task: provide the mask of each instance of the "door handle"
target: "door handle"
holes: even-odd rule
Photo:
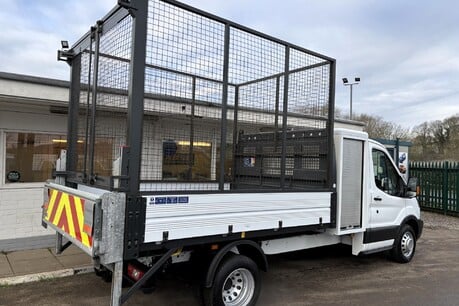
[[[374,200],[377,201],[382,201],[382,198],[380,197],[374,197]]]

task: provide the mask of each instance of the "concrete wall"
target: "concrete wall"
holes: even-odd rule
[[[0,189],[0,222],[1,226],[0,233],[0,250],[4,250],[4,246],[2,244],[2,240],[14,239],[51,235],[54,233],[41,227],[41,212],[40,208],[43,203],[43,188],[41,183],[40,186],[33,187],[3,188]],[[11,245],[13,241],[9,243]]]
[[[0,209],[0,251],[7,251],[40,247],[53,245],[54,232],[43,228],[41,224],[41,207],[43,203],[43,188],[44,182],[38,183],[8,183],[5,179],[5,132],[26,132],[62,134],[66,134],[66,115],[50,113],[50,105],[66,105],[68,97],[68,89],[64,87],[65,83],[57,81],[52,85],[33,83],[31,79],[24,79],[13,75],[12,79],[2,79],[0,74]],[[47,80],[39,79],[45,84]]]

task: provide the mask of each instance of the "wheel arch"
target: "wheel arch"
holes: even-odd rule
[[[412,216],[408,216],[401,222],[400,227],[400,228],[404,225],[406,224],[412,227],[415,233],[417,240],[421,235],[422,229],[422,225],[420,224],[420,220],[415,217],[416,216],[410,215]]]
[[[204,285],[207,289],[213,286],[214,278],[218,267],[223,259],[236,247],[240,255],[244,255],[250,258],[257,264],[258,268],[266,272],[268,268],[267,258],[260,246],[256,242],[249,240],[242,240],[238,241],[235,241],[224,246],[212,259],[206,274],[205,279]]]

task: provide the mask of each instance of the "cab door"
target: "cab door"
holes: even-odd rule
[[[373,169],[369,169],[372,176],[370,186],[370,215],[369,226],[374,234],[379,232],[381,240],[386,240],[382,238],[393,239],[393,234],[397,232],[401,216],[404,212],[405,207],[404,188],[404,182],[396,168],[392,160],[384,149],[372,143],[371,150],[371,154]]]

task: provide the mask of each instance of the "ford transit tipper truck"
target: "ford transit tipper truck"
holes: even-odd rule
[[[137,289],[148,287],[159,271],[167,273],[168,267],[181,262],[196,261],[202,269],[202,296],[204,305],[254,305],[262,293],[259,270],[268,271],[268,255],[336,244],[350,244],[354,256],[388,250],[395,261],[406,263],[412,259],[423,227],[416,195],[416,179],[405,182],[385,148],[363,132],[334,128],[335,60],[331,58],[261,33],[178,2],[169,0],[123,0],[72,46],[58,51],[58,58],[71,66],[67,150],[62,152],[57,164],[56,179],[47,183],[43,208],[43,225],[57,232],[56,249],[60,253],[71,243],[85,251],[93,260],[97,273],[112,278],[111,305],[123,304]],[[122,292],[123,278],[133,286]]]

